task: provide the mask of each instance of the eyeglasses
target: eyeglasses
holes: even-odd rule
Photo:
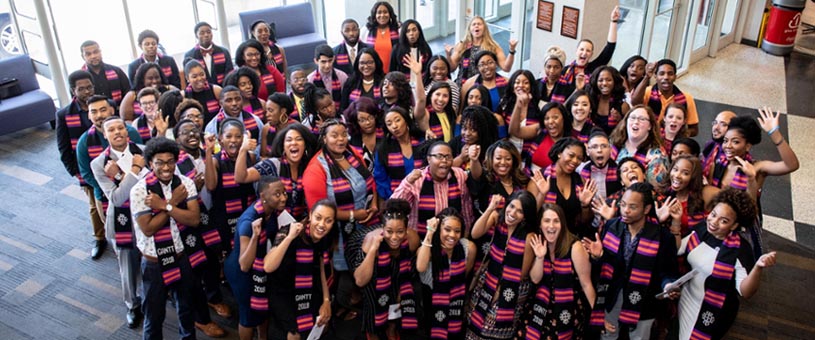
[[[143,107],[151,107],[156,105],[158,103],[155,101],[147,101],[143,102],[140,102],[140,106]]]
[[[444,161],[448,161],[453,159],[453,156],[450,154],[432,154],[428,155],[439,160]]]
[[[245,53],[245,57],[250,58],[260,57],[262,55],[258,52],[248,52],[250,53]]]
[[[371,66],[375,64],[375,62],[373,61],[359,61],[359,64],[365,66]]]
[[[162,168],[166,166],[173,166],[175,165],[175,161],[171,161],[167,162],[159,160],[157,160],[152,162],[154,167],[154,168],[158,169]]]
[[[629,122],[635,122],[633,121],[642,122],[650,122],[650,120],[648,117],[636,116],[629,116],[628,119]]]
[[[714,120],[711,125],[714,126],[729,127],[729,123],[728,123],[721,121]]]
[[[293,77],[292,79],[292,83],[296,84],[299,83],[303,83],[307,81],[307,77]]]
[[[188,131],[179,131],[179,135],[200,135],[201,131],[200,129],[192,129]]]
[[[358,117],[358,122],[361,123],[371,123],[375,121],[376,120],[372,117],[365,117],[367,118]]]

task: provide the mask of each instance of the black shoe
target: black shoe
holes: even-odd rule
[[[142,317],[142,313],[140,308],[136,308],[129,310],[126,315],[126,317],[128,328],[133,329],[138,327],[138,326],[141,322]]]
[[[94,246],[91,251],[91,257],[94,261],[95,260],[99,259],[107,248],[107,241],[103,239],[101,240],[97,240],[94,242]]]

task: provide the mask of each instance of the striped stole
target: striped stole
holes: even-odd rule
[[[544,274],[543,279],[538,288],[534,299],[530,307],[530,321],[526,327],[526,340],[553,339],[572,339],[575,326],[583,321],[577,313],[575,297],[578,293],[574,290],[576,275],[572,268],[571,249],[565,257],[552,260],[548,255],[544,260]]]
[[[704,285],[704,297],[694,326],[689,339],[700,340],[708,340],[721,337],[724,330],[728,328],[726,321],[718,322],[720,320],[727,320],[728,316],[722,315],[723,307],[727,298],[728,292],[734,289],[735,264],[739,255],[741,244],[741,238],[737,232],[732,232],[723,240],[718,240],[706,231],[706,224],[701,224],[691,233],[687,248],[688,255],[703,242],[718,250],[711,275],[706,278]]]
[[[662,106],[661,95],[659,90],[658,85],[654,84],[651,89],[649,99],[647,104],[659,118],[662,116]],[[685,96],[681,90],[675,85],[673,85],[673,95],[672,102],[676,104],[681,105],[686,108],[687,104],[687,100]]]
[[[377,297],[374,306],[374,325],[378,328],[383,327],[388,320],[388,306],[399,303],[401,308],[401,330],[418,329],[418,321],[416,313],[416,303],[411,278],[412,269],[411,262],[412,255],[409,249],[407,239],[404,239],[400,246],[398,257],[394,258],[391,254],[391,249],[386,240],[382,240],[378,249],[376,266],[373,280],[368,284],[374,284],[374,293]]]
[[[402,153],[399,143],[394,138],[390,138],[384,145],[386,149],[387,158],[385,166],[387,174],[390,179],[390,187],[392,191],[395,191],[403,179],[406,177],[407,173],[404,162],[405,158]],[[411,144],[413,148],[413,152],[411,157],[414,165],[413,166],[414,169],[419,169],[423,163],[421,158],[417,156],[416,147],[420,144],[418,139],[411,137]]]
[[[419,198],[417,203],[418,207],[416,230],[422,240],[427,232],[427,223],[426,221],[436,216],[437,210],[440,211],[445,207],[437,206],[437,199],[435,191],[435,182],[432,177],[429,170],[424,175]],[[454,172],[451,169],[447,181],[448,188],[447,199],[447,207],[453,207],[462,212],[462,190],[461,185],[458,181]]]
[[[619,318],[619,323],[635,326],[639,320],[642,307],[641,301],[646,298],[647,291],[652,277],[652,271],[655,267],[660,243],[660,231],[658,226],[647,222],[640,233],[638,244],[630,263],[630,274],[627,281],[622,289],[622,296],[623,300]],[[600,278],[597,287],[597,301],[591,315],[591,325],[602,327],[606,310],[606,302],[615,297],[608,296],[610,285],[615,275],[626,275],[627,269],[624,263],[618,263],[625,260],[619,252],[622,245],[622,238],[624,234],[623,228],[629,227],[618,218],[608,226],[602,240],[604,252],[601,262]]]
[[[162,272],[162,278],[165,286],[169,286],[180,280],[181,276],[177,255],[173,240],[171,229],[171,218],[168,218],[166,224],[153,235],[158,262]],[[165,199],[162,187],[154,173],[150,172],[145,178],[146,187],[148,192],[158,195],[161,199]],[[180,178],[174,174],[171,184],[171,191],[180,185],[182,185]],[[186,201],[182,201],[177,208],[186,209]],[[161,212],[154,209],[152,212],[153,216]],[[181,228],[180,224],[176,223],[177,227]]]
[[[436,262],[441,264],[440,268],[433,268],[434,274],[433,288],[429,313],[432,317],[430,326],[430,338],[435,339],[447,339],[461,335],[464,316],[464,299],[466,288],[466,261],[464,247],[460,242],[452,250],[452,257],[448,260],[446,250],[441,251],[443,259]],[[474,257],[477,254],[469,254]]]
[[[298,332],[303,333],[308,332],[314,327],[316,315],[318,315],[322,300],[318,298],[322,295],[322,285],[320,271],[321,264],[326,271],[326,278],[330,277],[330,262],[328,256],[328,252],[322,244],[314,244],[304,239],[309,239],[309,229],[307,228],[304,236],[298,237],[291,247],[295,247],[295,260],[296,264],[294,282],[294,302],[296,306],[295,316]]]

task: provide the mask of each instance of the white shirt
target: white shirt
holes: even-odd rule
[[[128,145],[122,153],[112,148],[110,149],[113,156],[112,158],[116,159],[116,162],[118,166],[122,171],[126,172],[132,168],[132,164],[133,156]]]
[[[149,237],[144,234],[138,222],[137,218],[142,215],[152,213],[152,209],[145,204],[145,199],[147,195],[147,191],[145,179],[141,178],[132,189],[130,195],[130,202],[137,247],[143,254],[148,256],[157,257],[154,240],[152,236]],[[182,254],[184,247],[175,219],[169,218],[170,223],[171,233],[175,249],[177,254]],[[187,190],[187,202],[197,199],[197,190],[194,182],[184,176],[179,176],[180,180]],[[165,198],[168,200],[172,197],[172,187],[168,184],[160,183]]]

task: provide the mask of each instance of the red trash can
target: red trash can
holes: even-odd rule
[[[761,47],[766,52],[775,55],[786,55],[792,52],[797,33],[801,20],[801,14],[806,5],[806,0],[774,0]]]

